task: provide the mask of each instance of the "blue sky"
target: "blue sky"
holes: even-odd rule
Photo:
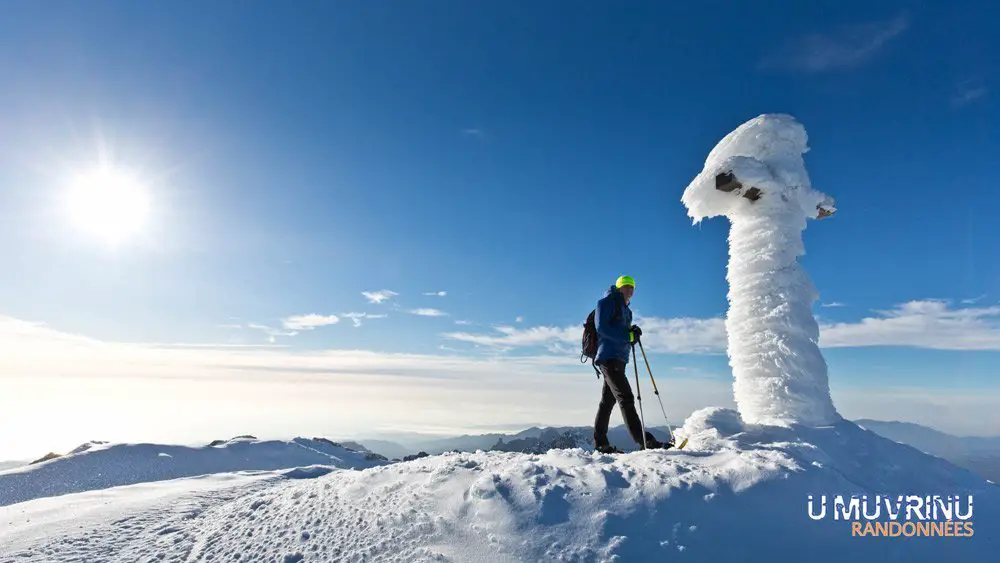
[[[726,220],[692,226],[679,197],[717,140],[744,121],[767,111],[794,114],[811,136],[806,163],[815,186],[838,199],[838,216],[809,226],[803,263],[822,294],[817,307],[834,394],[911,391],[925,398],[954,394],[953,409],[998,389],[994,377],[1000,364],[1000,269],[989,185],[1000,160],[1000,49],[990,25],[1000,17],[996,3],[769,3],[767,7],[643,2],[620,6],[442,2],[138,4],[134,2],[9,2],[0,26],[0,124],[0,248],[5,264],[0,290],[0,316],[99,342],[213,346],[274,344],[286,354],[320,354],[331,349],[475,361],[510,357],[569,358],[565,369],[586,380],[588,368],[574,366],[578,326],[605,287],[622,272],[638,278],[635,312],[661,331],[650,343],[663,375],[729,382],[720,322],[726,310]],[[140,177],[152,200],[149,220],[139,232],[112,247],[74,230],[57,210],[68,180],[102,157]],[[1000,433],[1000,419],[952,426],[955,431]],[[899,403],[920,422],[925,403]],[[579,424],[591,420],[586,388]],[[364,293],[392,291],[383,301]]]

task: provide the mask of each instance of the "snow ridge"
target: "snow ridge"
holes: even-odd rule
[[[554,449],[542,454],[500,452],[450,453],[356,471],[339,471],[251,481],[234,480],[234,488],[207,494],[197,490],[128,512],[128,528],[124,530],[120,515],[111,514],[59,535],[33,532],[29,520],[44,520],[47,498],[20,505],[19,515],[0,513],[11,524],[8,544],[0,537],[0,550],[35,561],[90,560],[112,552],[124,560],[267,561],[662,561],[683,557],[698,561],[808,561],[839,563],[848,552],[853,560],[886,561],[990,560],[998,546],[994,531],[1000,526],[1000,490],[967,471],[843,421],[827,427],[744,425],[735,410],[703,409],[688,419],[682,432],[691,438],[689,449],[602,455],[578,448]],[[967,538],[852,538],[849,522],[809,520],[805,503],[809,494],[975,494],[975,536]],[[79,502],[96,492],[72,496]],[[211,484],[199,477],[197,488]]]
[[[105,442],[88,442],[71,453],[43,463],[0,472],[0,507],[38,498],[139,483],[224,472],[256,470],[272,470],[317,465],[348,469],[359,469],[387,463],[384,459],[371,453],[350,450],[324,439],[296,438],[290,441],[273,440],[265,441],[248,438],[240,438],[205,447],[147,444],[109,444]]]

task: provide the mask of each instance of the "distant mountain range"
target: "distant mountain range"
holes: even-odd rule
[[[497,451],[520,452],[524,453],[541,454],[553,449],[584,448],[590,448],[593,441],[591,429],[579,428],[562,429],[552,428],[542,429],[538,434],[506,439],[501,438],[489,449]]]
[[[880,421],[868,419],[857,419],[855,423],[884,437],[913,447],[928,454],[945,459],[961,467],[971,470],[996,483],[1000,483],[1000,436],[992,437],[959,437],[917,424],[894,421]]]
[[[387,440],[355,440],[358,445],[391,459],[401,459],[405,456],[425,452],[431,455],[454,450],[467,452],[496,450],[540,453],[553,448],[593,448],[592,426],[539,427],[534,426],[516,433],[491,433],[440,438],[417,434],[399,434],[399,441]],[[870,419],[857,419],[855,423],[884,437],[910,446],[975,472],[992,481],[1000,483],[1000,437],[959,437],[917,424],[893,421],[881,421]],[[636,446],[623,424],[609,429],[609,441],[623,451],[635,450]],[[667,427],[655,427],[649,429],[658,439],[666,440],[668,435]]]
[[[478,450],[522,451],[528,453],[533,453],[544,447],[544,452],[553,447],[578,447],[586,449],[593,449],[593,427],[587,426],[540,427],[534,426],[516,433],[491,433],[476,435],[464,435],[452,437],[430,437],[418,434],[399,434],[397,440],[373,439],[359,439],[354,441],[369,451],[380,454],[390,459],[400,459],[404,456],[424,452],[432,455],[450,451],[474,452]],[[638,448],[623,424],[609,429],[609,441],[623,451],[632,451]],[[647,428],[659,440],[667,440],[669,433],[668,429],[663,426]]]

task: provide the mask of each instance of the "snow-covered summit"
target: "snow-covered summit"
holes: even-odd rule
[[[998,547],[995,530],[1000,529],[1000,489],[965,470],[842,421],[827,427],[745,425],[732,410],[706,409],[693,414],[680,432],[691,438],[688,449],[603,455],[577,448],[556,449],[540,454],[498,452],[452,453],[354,471],[282,473],[219,481],[203,478],[71,495],[57,504],[46,498],[0,509],[0,519],[9,526],[0,536],[0,551],[34,561],[89,560],[113,554],[117,560],[254,561],[771,561],[882,561],[991,561]],[[974,495],[972,537],[853,537],[851,521],[809,518],[808,495],[890,495]],[[889,521],[883,509],[879,521]]]
[[[255,470],[272,470],[314,465],[321,465],[349,469],[365,468],[386,463],[383,457],[367,452],[355,451],[323,438],[296,438],[292,440],[258,440],[248,435],[228,440],[217,440],[203,447],[151,444],[114,444],[94,440],[82,445],[68,454],[40,463],[0,472],[0,507],[37,498],[153,481],[224,472]]]

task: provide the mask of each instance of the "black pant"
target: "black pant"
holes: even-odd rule
[[[625,370],[626,364],[618,360],[606,360],[598,366],[603,376],[604,380],[602,395],[594,425],[594,435],[595,445],[599,446],[610,444],[607,437],[610,417],[616,402],[619,406],[625,423],[632,438],[641,446],[643,442],[643,433],[641,420],[635,408],[633,395]],[[646,437],[651,444],[656,439],[647,431]]]

